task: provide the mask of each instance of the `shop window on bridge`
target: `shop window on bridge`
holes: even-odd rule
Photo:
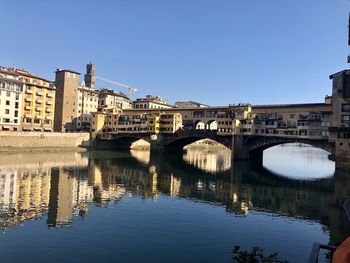
[[[341,122],[344,123],[350,123],[350,115],[342,115],[341,118]]]
[[[204,111],[194,111],[193,116],[195,118],[205,117],[204,116]]]
[[[346,103],[348,104],[342,104],[341,108],[342,110],[342,112],[350,112],[350,103]]]
[[[340,133],[336,134],[339,136],[336,136],[340,139],[350,139],[350,133],[346,132],[344,133]]]

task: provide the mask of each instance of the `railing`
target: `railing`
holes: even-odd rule
[[[336,249],[336,247],[335,246],[325,245],[317,243],[314,243],[309,259],[309,263],[318,263],[319,253],[321,249],[326,250],[332,253],[331,254],[332,256]]]

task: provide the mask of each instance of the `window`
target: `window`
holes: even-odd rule
[[[15,102],[15,108],[18,109],[19,105],[19,103],[17,102]],[[30,107],[30,104],[29,105]]]
[[[6,105],[10,105],[10,101],[8,100],[6,100]]]
[[[5,109],[5,114],[10,114],[10,110],[9,109]]]
[[[14,117],[18,117],[18,111],[16,109],[14,112]]]
[[[10,97],[11,94],[10,91],[7,91],[6,94],[7,97]]]
[[[342,104],[341,108],[342,106],[341,110],[342,108],[342,112],[350,112],[350,104]]]
[[[341,118],[341,122],[344,123],[349,123],[350,121],[350,115],[342,115]]]

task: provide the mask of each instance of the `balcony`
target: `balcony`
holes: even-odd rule
[[[54,94],[55,93],[47,93],[46,96],[50,98],[53,98]]]
[[[37,91],[36,94],[38,96],[43,96],[44,94],[45,93],[41,91]]]
[[[52,109],[50,108],[46,108],[45,111],[49,113],[53,112],[52,111]]]
[[[43,103],[43,99],[41,98],[36,98],[36,103],[40,103],[39,104]]]
[[[25,101],[33,101],[33,98],[30,96],[26,96],[25,99]]]
[[[27,89],[26,88],[25,93],[29,94],[33,94],[33,90],[31,89]]]
[[[51,105],[53,104],[53,100],[48,100],[47,99],[46,104]]]
[[[32,107],[29,105],[27,105],[23,108],[25,108],[25,110],[31,110]]]

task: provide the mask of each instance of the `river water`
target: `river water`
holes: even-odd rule
[[[347,219],[347,211],[343,208],[350,194],[350,177],[345,169],[336,169],[333,162],[329,161],[326,153],[318,149],[295,145],[278,146],[265,151],[263,164],[231,162],[230,152],[226,150],[211,151],[199,150],[189,150],[183,156],[153,155],[146,151],[114,152],[90,151],[81,153],[72,151],[64,152],[21,152],[0,154],[0,262],[210,262],[232,262],[232,248],[238,244],[244,251],[260,245],[266,254],[277,252],[280,258],[292,262],[307,262],[313,242],[337,245],[350,234],[350,225]]]

